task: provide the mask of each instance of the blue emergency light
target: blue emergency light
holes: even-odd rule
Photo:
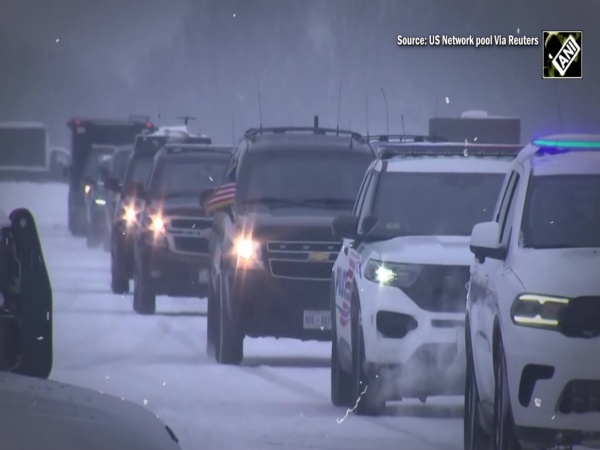
[[[573,150],[578,149],[600,149],[600,142],[594,141],[563,141],[555,140],[537,139],[533,141],[533,145],[541,148],[566,149],[564,150],[571,149]]]

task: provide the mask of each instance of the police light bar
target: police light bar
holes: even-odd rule
[[[558,140],[541,139],[537,139],[532,142],[535,146],[542,148],[546,148],[563,149],[567,150],[572,149],[600,149],[600,141],[594,141]]]
[[[231,153],[233,149],[233,146],[224,145],[200,144],[184,143],[179,144],[167,144],[165,147],[167,154],[190,154],[203,152],[220,153]]]
[[[379,155],[379,159],[389,159],[393,157],[438,156],[493,157],[516,157],[523,147],[522,145],[500,144],[478,144],[470,143],[434,142],[414,143],[380,145],[377,149]]]
[[[257,136],[265,134],[277,134],[300,133],[310,133],[323,135],[327,134],[331,135],[348,136],[357,140],[362,140],[362,135],[354,131],[330,128],[310,127],[271,127],[269,128],[254,128],[246,130],[243,137],[250,139],[255,139]]]
[[[403,134],[401,135],[369,135],[363,138],[363,142],[389,142],[394,143],[427,142],[447,142],[447,140],[443,138],[431,136],[419,135],[407,135]]]

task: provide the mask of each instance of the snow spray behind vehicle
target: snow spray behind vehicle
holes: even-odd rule
[[[52,291],[34,218],[30,211],[23,209],[15,209],[8,218],[0,218],[0,289],[0,370],[41,378],[47,378],[51,372],[53,355],[52,338]]]

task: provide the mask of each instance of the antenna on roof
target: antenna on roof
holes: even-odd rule
[[[189,121],[197,120],[197,118],[192,116],[186,115],[187,116],[181,116],[176,118],[179,120],[183,120],[186,127],[188,126]]]
[[[262,114],[261,97],[259,81],[257,81],[257,90],[258,96],[259,116],[259,128],[262,132],[263,125],[262,127]]]
[[[384,100],[386,113],[386,134],[389,135],[389,117],[388,106],[386,96],[384,91],[382,87],[381,90],[381,92]]]
[[[401,117],[402,125],[403,136],[405,136],[406,135],[405,131],[404,118],[402,113]]]
[[[367,129],[367,141],[369,138],[369,98],[367,93],[366,103],[367,103],[366,107],[366,111]]]
[[[564,126],[562,112],[559,93],[558,90],[558,84],[557,86],[556,81],[555,79],[553,84],[555,93],[555,94],[557,105],[558,114],[559,118],[559,122],[562,134],[564,131]]]
[[[341,106],[341,101],[342,85],[342,81],[340,81],[339,87],[338,100],[338,104],[337,121],[337,125],[336,129],[339,135],[340,112]]]

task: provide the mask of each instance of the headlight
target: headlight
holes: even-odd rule
[[[132,204],[123,208],[123,220],[125,220],[128,226],[129,225],[134,224],[137,219],[137,213],[135,208]]]
[[[238,267],[249,268],[253,268],[262,267],[261,252],[260,243],[247,236],[240,236],[234,243],[234,254],[237,259],[237,263]]]
[[[87,184],[84,186],[84,190],[85,194],[89,194],[89,193],[91,190],[91,185]]]
[[[565,311],[571,301],[566,298],[557,297],[533,294],[521,294],[514,302],[511,308],[511,315],[513,322],[517,325],[555,329],[559,326]]]
[[[102,199],[95,199],[95,201],[94,201],[96,205],[98,205],[102,206],[106,205],[106,201]]]
[[[150,216],[149,219],[150,219],[149,228],[156,233],[164,233],[166,224],[164,220],[160,214],[155,214],[157,215]]]
[[[409,287],[414,284],[422,268],[421,265],[384,262],[378,260],[370,259],[367,263],[365,267],[364,275],[366,279],[385,285],[389,285],[401,287]]]

